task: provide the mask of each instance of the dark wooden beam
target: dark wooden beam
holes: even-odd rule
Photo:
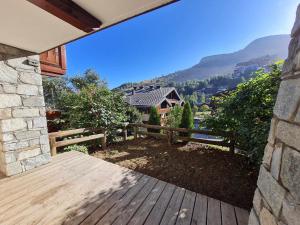
[[[70,0],[26,0],[46,11],[66,22],[79,29],[87,33],[89,33],[96,30],[100,28],[101,24],[102,24],[101,21],[96,18],[72,1]]]

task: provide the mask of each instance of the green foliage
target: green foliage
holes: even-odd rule
[[[202,112],[206,112],[211,110],[210,109],[208,105],[205,104],[201,106],[199,110]]]
[[[132,123],[141,123],[142,121],[142,114],[136,109],[138,108],[128,105],[127,106],[126,113],[127,119],[128,117],[127,122]]]
[[[81,152],[85,154],[88,154],[88,148],[86,146],[82,145],[78,145],[74,144],[76,145],[72,145],[65,147],[63,151],[66,152],[72,151],[76,151]]]
[[[107,86],[106,82],[103,80],[101,80],[99,74],[95,71],[91,69],[87,69],[83,74],[84,75],[78,75],[70,78],[70,82],[74,89],[75,88],[76,90],[80,90],[91,85],[99,86],[99,87],[103,86]]]
[[[180,127],[181,128],[193,129],[194,127],[194,122],[193,115],[190,104],[188,103],[190,102],[186,102],[184,105],[182,116],[181,120]],[[181,134],[182,136],[186,136],[186,135],[190,136],[190,134]]]
[[[63,117],[67,123],[67,128],[81,128],[86,127],[101,128],[105,128],[108,133],[108,141],[112,141],[116,137],[117,129],[123,126],[124,122],[128,122],[128,107],[119,93],[113,92],[107,88],[103,86],[99,87],[93,85],[84,88],[78,92],[68,92],[64,93],[61,99],[60,103],[60,107],[63,111]]]
[[[159,115],[157,110],[156,107],[151,107],[150,112],[148,123],[151,125],[160,125],[160,115]],[[149,132],[159,133],[161,131],[157,129],[148,129],[148,133]]]
[[[195,104],[192,108],[193,115],[195,115],[198,111],[199,109]]]
[[[271,68],[271,72],[267,73],[262,70],[256,71],[256,77],[242,84],[238,85],[237,89],[227,96],[220,97],[216,103],[217,109],[214,115],[207,118],[206,121],[207,127],[216,130],[230,130],[236,132],[237,136],[237,146],[249,156],[251,160],[259,165],[262,159],[264,148],[267,142],[267,138],[277,93],[279,88],[282,63],[276,63]]]
[[[64,78],[59,77],[57,78],[52,78],[46,77],[48,78],[43,78],[43,88],[45,100],[46,107],[54,109],[57,108],[57,105],[62,93],[65,92],[70,91],[70,89],[68,86],[68,80]]]
[[[176,105],[176,106],[173,107],[170,112],[168,116],[167,117],[166,125],[170,127],[176,128],[180,128],[179,127],[181,121],[183,109],[181,106]]]

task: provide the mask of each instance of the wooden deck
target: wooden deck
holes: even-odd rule
[[[248,215],[247,211],[219,201],[184,189],[156,179],[78,152],[68,152],[54,157],[51,163],[24,174],[9,178],[0,178],[0,224],[10,225],[35,224],[54,224],[119,225],[123,224],[138,225],[142,224],[149,225],[173,225],[177,224],[210,225],[248,225]]]

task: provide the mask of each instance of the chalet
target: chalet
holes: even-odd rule
[[[127,103],[131,105],[136,107],[139,111],[143,113],[143,120],[144,122],[148,121],[149,117],[150,108],[154,106],[158,111],[161,116],[161,119],[164,119],[168,114],[171,108],[177,105],[183,106],[184,102],[174,87],[162,87],[158,86],[154,87],[155,86],[144,87],[138,87],[140,88],[135,87],[130,91],[126,93],[125,99]]]

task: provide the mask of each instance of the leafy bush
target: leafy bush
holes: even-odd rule
[[[262,70],[256,71],[256,77],[242,84],[238,85],[237,89],[227,96],[222,97],[216,102],[217,108],[213,116],[206,117],[206,123],[207,127],[216,130],[228,130],[236,132],[237,136],[237,146],[249,156],[251,160],[259,165],[262,159],[270,126],[270,122],[273,114],[273,109],[276,99],[277,93],[279,88],[282,63],[276,63],[271,68],[271,72],[265,72]]]
[[[194,129],[194,123],[193,114],[189,102],[186,102],[184,105],[180,126],[180,128]],[[190,134],[184,133],[181,134],[181,136],[190,136]]]
[[[81,152],[85,154],[88,154],[88,150],[86,146],[80,145],[75,145],[77,144],[73,145],[72,145],[65,147],[63,151],[66,152],[72,151],[76,151]]]
[[[150,112],[149,119],[148,123],[151,125],[160,125],[160,115],[159,115],[157,110],[156,107],[151,107]],[[161,131],[157,129],[152,129],[148,128],[148,132],[158,133]]]
[[[117,135],[117,129],[123,126],[124,122],[126,122],[130,119],[127,114],[127,110],[131,108],[124,102],[122,95],[118,93],[110,91],[109,89],[104,86],[100,87],[93,85],[85,87],[78,92],[65,92],[62,96],[60,100],[60,108],[63,112],[62,115],[66,122],[67,129],[72,128],[81,128],[85,127],[98,128],[104,128],[107,130],[108,138],[109,142],[113,141]]]
[[[206,112],[211,110],[210,109],[209,106],[205,104],[206,105],[202,105],[200,108],[200,111],[202,112]]]
[[[127,118],[127,122],[132,123],[141,123],[142,121],[142,115],[135,107],[128,105],[126,109],[126,115],[128,119]]]
[[[181,121],[183,109],[181,106],[176,105],[176,106],[173,107],[170,112],[168,116],[167,115],[166,125],[170,127],[177,128],[179,127]]]
[[[57,105],[62,93],[70,90],[70,88],[68,86],[68,80],[64,78],[58,77],[52,78],[46,77],[48,78],[43,78],[43,89],[45,100],[46,107],[49,108],[53,109],[57,108]]]

